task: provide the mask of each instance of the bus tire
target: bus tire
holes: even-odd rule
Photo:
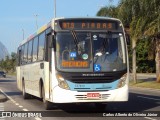
[[[31,98],[30,94],[26,93],[25,88],[25,83],[23,79],[22,88],[22,94],[24,99],[28,99]]]
[[[42,96],[42,100],[44,105],[44,107],[46,110],[50,110],[51,108],[51,103],[45,99],[45,90],[43,84],[42,86],[42,91],[41,89],[42,93],[41,92]]]

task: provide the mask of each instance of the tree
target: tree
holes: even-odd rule
[[[145,37],[149,37],[151,39],[150,41],[157,46],[156,49],[156,53],[157,73],[157,79],[159,75],[159,79],[160,77],[159,62],[160,56],[158,56],[160,52],[160,40],[159,38],[160,34],[159,30],[160,32],[160,1],[158,0],[121,0],[119,4],[115,9],[115,14],[113,14],[110,10],[102,8],[104,9],[96,15],[98,15],[102,14],[102,16],[107,16],[107,15],[111,17],[116,17],[112,15],[117,15],[117,19],[118,18],[121,19],[121,20],[126,28],[129,28],[130,33],[132,41],[132,48],[133,58],[132,62],[133,74],[134,82],[137,83],[136,76],[136,43],[140,40]],[[155,40],[153,43],[153,39]]]
[[[16,58],[17,54],[13,52],[11,54],[11,63],[12,71],[15,71],[16,62]]]
[[[110,10],[106,9],[106,13],[104,13],[105,9],[103,8],[101,12],[98,12],[99,14],[96,15],[98,15],[101,13],[103,13],[102,16],[107,15],[111,17],[115,17],[119,18],[123,22],[125,27],[129,27],[130,29],[131,34],[132,42],[133,60],[132,59],[133,67],[132,66],[133,70],[132,69],[133,74],[135,83],[137,82],[136,79],[136,43],[138,40],[139,35],[137,30],[136,32],[135,29],[137,29],[139,24],[141,23],[139,22],[137,26],[137,19],[139,8],[138,0],[123,0],[119,3],[121,4],[116,8],[118,9],[114,8],[116,9],[114,10],[118,10],[114,12],[119,14],[115,14],[118,16],[112,16],[114,15]]]
[[[0,62],[0,65],[1,69],[7,71],[5,72],[10,72],[8,71],[13,72],[15,71],[16,61],[16,53],[11,53],[11,58],[8,56],[7,55],[5,60],[2,59]]]
[[[11,70],[12,66],[12,64],[9,58],[9,56],[6,56],[6,58],[3,64],[4,65],[4,69],[7,73]]]
[[[138,67],[137,70],[137,72],[144,73],[155,73],[155,64],[154,57],[155,59],[154,55],[154,52],[152,51],[148,52],[148,51],[152,46],[152,44],[150,44],[150,38],[144,38],[142,39],[137,42],[136,51],[137,60],[136,63]]]
[[[99,12],[98,10],[97,16],[106,16],[107,17],[108,16],[113,17],[117,17],[118,15],[118,8],[114,6],[107,6],[102,8],[101,8]]]
[[[144,29],[144,34],[145,36],[149,36],[151,38],[151,42],[155,48],[155,50],[154,48],[156,55],[155,53],[156,68],[157,82],[160,82],[160,55],[159,56],[160,52],[160,2],[159,0],[149,1],[151,0],[146,0],[146,3],[144,0],[144,3],[143,3],[145,7],[146,13],[146,18],[145,16],[146,22],[146,29]]]

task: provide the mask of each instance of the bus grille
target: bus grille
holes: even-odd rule
[[[93,99],[95,98],[91,99],[88,99],[87,96],[88,95],[75,95],[76,99],[78,100],[103,100],[107,99],[110,95],[111,94],[102,94],[98,97],[100,98]]]
[[[69,80],[75,83],[110,83],[117,80],[118,78],[104,77],[73,77],[70,79]]]

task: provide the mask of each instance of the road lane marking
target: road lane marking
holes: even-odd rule
[[[23,111],[30,111],[27,109],[23,109]]]
[[[148,97],[140,96],[136,96],[138,97],[146,99],[156,100],[157,101],[158,100],[159,102],[160,99],[157,99]],[[148,117],[144,117],[145,119],[154,120],[158,120],[153,118]]]
[[[0,107],[4,107],[4,103],[0,103]]]
[[[0,111],[4,111],[4,104],[2,103],[0,103]]]
[[[4,111],[4,103],[0,103],[0,112],[1,110],[0,115],[0,120],[4,120],[4,117],[2,115],[2,111]]]
[[[4,91],[0,89],[0,90],[7,98],[11,100],[11,102],[15,104],[16,105],[21,108],[22,108],[24,107],[19,104],[13,99],[5,93],[4,92]],[[4,112],[4,104],[2,103],[0,103],[0,112],[2,109]],[[35,120],[43,120],[38,117],[36,117]],[[24,108],[23,111],[29,111],[29,110]],[[19,105],[20,106],[18,106],[18,105]],[[3,109],[2,108],[3,106]]]
[[[43,120],[38,117],[34,118],[37,120]]]
[[[160,99],[157,99],[148,97],[140,96],[136,96],[138,97],[148,99],[155,100],[158,101],[156,100],[160,101]]]
[[[14,104],[15,102],[17,101],[11,100]]]
[[[158,119],[154,119],[149,117],[143,117],[146,119],[152,120],[156,120]]]
[[[6,95],[7,98],[11,100],[11,102],[18,106],[18,104],[20,108],[24,107],[22,106],[9,96],[5,93],[4,92],[4,91],[0,89],[1,92],[5,95]],[[29,111],[29,110],[24,108],[23,111]]]
[[[18,106],[20,104],[16,103],[14,104]]]
[[[21,108],[24,106],[19,106]]]
[[[17,102],[15,101],[11,101],[15,104]]]

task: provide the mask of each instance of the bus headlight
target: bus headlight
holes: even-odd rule
[[[126,84],[127,74],[124,74],[119,80],[119,82],[117,86],[117,88],[121,88],[122,87]]]
[[[67,83],[64,78],[60,75],[56,75],[56,76],[58,80],[58,86],[61,88],[65,89],[69,89],[69,87]]]

